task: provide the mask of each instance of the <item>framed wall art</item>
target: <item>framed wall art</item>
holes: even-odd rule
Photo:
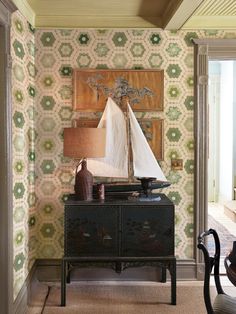
[[[105,107],[107,97],[111,96],[116,103],[124,96],[128,99],[133,111],[163,111],[164,75],[163,70],[108,70],[86,69],[73,69],[73,109],[76,111],[86,111],[88,112],[103,111]]]
[[[138,119],[138,121],[148,142],[149,145],[158,161],[162,161],[164,158],[164,147],[163,138],[164,120],[162,119],[151,119],[145,118],[143,119]],[[77,127],[92,127],[96,128],[99,122],[99,119],[76,119],[75,123]]]

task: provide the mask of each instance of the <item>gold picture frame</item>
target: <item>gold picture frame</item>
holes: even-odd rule
[[[142,129],[150,147],[153,151],[154,155],[158,161],[162,161],[164,158],[164,144],[163,140],[164,124],[164,120],[162,119],[151,119],[145,118],[143,119],[137,119]],[[78,127],[92,127],[96,128],[99,122],[99,119],[77,119],[75,120],[77,128]]]
[[[83,111],[92,112],[103,111],[105,107],[107,96],[102,91],[91,84],[91,80],[95,80],[101,85],[107,88],[114,88],[117,78],[123,78],[128,81],[129,86],[138,90],[146,88],[152,92],[152,95],[145,94],[145,95],[139,98],[139,102],[135,102],[131,104],[133,111],[163,111],[164,80],[164,70],[114,70],[80,69],[73,69],[73,111]]]

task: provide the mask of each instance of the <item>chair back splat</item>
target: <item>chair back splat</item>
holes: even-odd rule
[[[220,259],[220,241],[217,233],[214,229],[210,229],[198,235],[198,243],[197,247],[203,252],[205,265],[204,286],[203,292],[206,309],[208,314],[236,314],[236,298],[226,295],[221,285],[219,273]],[[210,277],[213,271],[215,284],[217,292],[217,295],[214,301],[213,305],[212,305],[210,293]],[[215,248],[215,252],[213,256],[210,256],[209,252],[206,245],[206,238],[212,235],[214,239]]]

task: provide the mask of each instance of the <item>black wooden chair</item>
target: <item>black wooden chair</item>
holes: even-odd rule
[[[220,243],[219,238],[217,233],[214,229],[210,229],[206,231],[199,235],[198,240],[198,248],[203,251],[204,256],[205,266],[204,289],[203,291],[205,304],[208,314],[236,314],[236,298],[228,295],[224,292],[221,285],[219,273],[220,255]],[[215,252],[214,256],[210,256],[208,249],[204,243],[205,239],[208,235],[213,235],[215,246]],[[212,305],[210,291],[210,276],[212,272],[214,275],[215,284],[217,292],[217,295]]]

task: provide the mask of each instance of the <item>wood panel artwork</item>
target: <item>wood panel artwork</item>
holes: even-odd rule
[[[149,144],[155,156],[158,161],[162,161],[164,158],[164,153],[163,132],[163,128],[164,120],[162,119],[138,119],[138,121]],[[97,127],[98,125],[99,119],[77,119],[76,122],[77,127]]]
[[[163,111],[164,75],[163,70],[104,70],[88,69],[84,70],[78,69],[74,69],[73,74],[73,109],[76,111],[86,111],[88,112],[103,111],[105,107],[107,97],[108,97],[110,89],[117,87],[117,79],[124,78],[128,83],[129,87],[133,88],[139,91],[149,90],[153,93],[151,95],[147,93],[140,97],[131,93],[132,101],[131,106],[134,111]],[[106,94],[103,94],[105,90]]]

